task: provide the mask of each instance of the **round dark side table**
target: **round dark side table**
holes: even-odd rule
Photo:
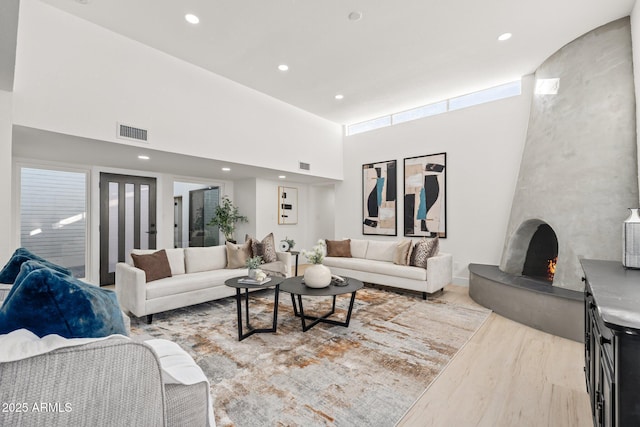
[[[225,285],[236,289],[237,318],[238,324],[238,337],[239,342],[255,333],[269,333],[276,332],[277,324],[278,305],[279,293],[279,288],[284,279],[280,277],[272,277],[268,283],[262,284],[255,284],[241,283],[240,279],[247,279],[246,275],[229,279],[225,281]],[[273,323],[271,328],[253,328],[250,323],[249,316],[249,289],[265,289],[275,287],[275,292],[273,319]],[[242,317],[242,289],[244,289],[245,301],[245,309],[246,325],[248,330],[247,334],[243,332]]]
[[[350,320],[357,290],[363,288],[363,283],[359,280],[352,278],[344,277],[346,284],[340,287],[334,279],[329,286],[324,288],[312,288],[305,285],[303,275],[285,279],[280,286],[280,290],[286,292],[290,293],[295,315],[301,318],[303,333],[319,323],[326,323],[341,326],[348,327]],[[310,296],[314,297],[325,296],[332,296],[333,298],[331,311],[321,316],[315,316],[305,315],[302,300],[302,296]],[[351,293],[350,302],[345,322],[327,318],[335,313],[336,296]],[[312,320],[307,324],[306,320]]]

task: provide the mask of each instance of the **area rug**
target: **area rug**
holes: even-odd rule
[[[137,338],[163,338],[176,342],[189,352],[210,380],[217,426],[261,426],[272,425],[295,426],[394,426],[415,401],[486,319],[491,311],[481,307],[452,303],[440,297],[426,301],[417,296],[366,287],[358,291],[349,328],[320,324],[303,333],[300,320],[294,316],[289,293],[280,293],[277,333],[254,334],[243,341],[238,341],[236,303],[232,297],[154,315],[152,324],[148,325],[141,319],[132,319],[132,337]],[[250,306],[251,321],[254,327],[269,327],[273,308],[273,289],[251,293]],[[330,309],[330,299],[308,298],[304,300],[306,312],[324,313]],[[349,302],[347,297],[338,297],[336,316],[343,319]]]

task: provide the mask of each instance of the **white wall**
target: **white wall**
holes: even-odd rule
[[[311,249],[317,240],[322,238],[327,239],[333,239],[335,234],[336,217],[342,214],[342,209],[336,210],[335,199],[335,187],[333,183],[329,185],[314,185],[309,187],[309,213],[308,236],[311,241],[307,249]]]
[[[398,237],[369,236],[365,238],[384,240],[400,239],[402,235],[403,203],[403,158],[443,152],[447,152],[447,239],[441,239],[441,250],[454,255],[454,283],[468,284],[468,263],[499,264],[526,135],[532,91],[533,77],[523,79],[523,95],[430,117],[344,138],[344,181],[336,186],[336,238],[348,237],[362,238],[362,171],[362,164],[396,159],[398,163]]]
[[[2,200],[4,205],[0,212],[0,250],[0,265],[3,265],[9,258],[15,248],[14,235],[12,192],[12,117],[11,113],[12,107],[12,93],[0,90],[0,200]]]
[[[309,220],[309,186],[305,184],[281,181],[257,180],[256,185],[256,207],[257,211],[256,232],[256,237],[260,239],[269,233],[273,231],[276,245],[286,237],[294,240],[296,243],[294,250],[299,250],[309,244],[308,232]],[[286,225],[278,224],[278,186],[284,186],[297,188],[298,192],[298,220],[297,224],[288,224]]]
[[[331,238],[334,233],[334,192],[333,185],[311,185],[293,182],[256,179],[234,181],[234,196],[241,213],[249,218],[249,223],[239,225],[236,233],[239,241],[244,240],[244,235],[248,234],[261,239],[273,231],[276,245],[285,238],[292,239],[296,242],[294,250],[310,249],[315,243],[318,238]],[[298,191],[298,224],[278,224],[278,186],[296,187]],[[307,262],[300,256],[299,263]]]
[[[240,243],[244,242],[246,234],[261,239],[265,236],[258,236],[257,231],[257,217],[261,214],[262,210],[257,208],[256,193],[256,179],[239,180],[234,182],[234,190],[233,194],[224,193],[223,195],[227,194],[234,200],[234,204],[238,207],[240,214],[247,217],[248,222],[237,224],[236,233],[236,240]]]
[[[342,128],[338,125],[124,37],[36,0],[23,0],[21,4],[13,104],[15,124],[100,140],[135,145],[139,143],[116,139],[116,122],[149,129],[149,148],[299,173],[298,161],[311,163],[311,175],[340,180],[342,173]]]

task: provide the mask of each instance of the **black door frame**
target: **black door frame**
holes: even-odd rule
[[[157,197],[156,178],[108,173],[100,172],[100,193],[100,285],[106,285],[115,283],[115,272],[109,272],[109,183],[117,182],[119,186],[118,198],[118,262],[124,262],[126,258],[125,237],[125,184],[134,184],[134,248],[140,248],[140,185],[149,185],[149,216],[148,220],[149,228],[146,232],[149,236],[149,249],[156,249],[156,239]]]

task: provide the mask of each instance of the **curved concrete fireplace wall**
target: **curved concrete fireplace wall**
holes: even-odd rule
[[[627,17],[596,29],[568,44],[544,62],[535,73],[537,83],[542,79],[559,79],[558,94],[536,94],[533,98],[526,141],[512,207],[500,269],[504,272],[520,276],[530,238],[539,224],[546,223],[556,232],[558,243],[558,258],[553,285],[582,291],[580,258],[621,260],[621,229],[623,220],[629,215],[626,208],[638,206],[638,174],[635,109],[630,23]]]

